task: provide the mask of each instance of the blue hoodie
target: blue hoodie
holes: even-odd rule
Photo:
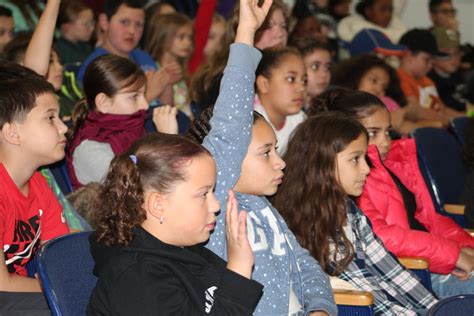
[[[331,315],[337,315],[337,308],[334,301],[329,279],[314,258],[310,256],[307,250],[301,247],[283,219],[265,197],[242,194],[236,194],[240,209],[248,211],[247,234],[255,256],[255,264],[252,278],[264,285],[264,294],[255,311],[254,315],[288,315],[291,289],[302,307],[298,314],[305,314],[315,310],[325,311]],[[217,179],[215,193],[222,207],[217,220],[216,228],[209,241],[207,247],[223,258],[227,257],[225,230],[225,207],[229,189],[233,188],[240,176],[241,166],[251,140],[253,102],[254,94],[255,71],[261,57],[260,51],[247,45],[237,43],[232,45],[228,62],[221,84],[220,91],[211,121],[211,130],[208,136],[204,139],[203,144],[213,155],[217,166]]]

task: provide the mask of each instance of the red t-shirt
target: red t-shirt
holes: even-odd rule
[[[70,232],[62,213],[62,209],[56,197],[41,174],[36,171],[29,181],[29,192],[28,196],[24,196],[17,187],[2,164],[0,162],[0,245],[2,245],[6,265],[9,272],[24,276],[28,275],[25,266],[33,257],[40,244],[40,240],[45,241]]]

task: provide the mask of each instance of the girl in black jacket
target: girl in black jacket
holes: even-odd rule
[[[91,237],[91,250],[96,263],[94,270],[99,279],[91,297],[87,312],[88,315],[198,315],[202,314],[221,315],[251,315],[262,294],[262,285],[250,279],[254,258],[246,236],[246,213],[242,211],[238,214],[236,201],[233,192],[229,193],[226,222],[228,255],[228,263],[203,246],[216,224],[215,214],[221,208],[213,193],[216,174],[215,164],[211,156],[205,148],[179,136],[153,133],[146,136],[133,145],[128,153],[115,157],[112,162],[100,196],[101,205],[97,220],[98,229]]]

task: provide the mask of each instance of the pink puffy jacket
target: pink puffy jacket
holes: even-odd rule
[[[428,189],[419,169],[416,151],[416,145],[414,139],[405,139],[392,142],[391,148],[384,162],[385,166],[393,172],[406,187],[410,191],[415,195],[417,207],[415,217],[429,232],[425,232],[410,229],[402,196],[391,176],[383,166],[375,146],[369,146],[368,155],[373,166],[365,184],[364,191],[358,200],[359,206],[372,223],[374,232],[382,239],[386,247],[397,256],[418,256],[428,258],[430,262],[430,272],[442,274],[448,274],[454,269],[461,247],[474,247],[474,239],[451,219],[436,212]]]

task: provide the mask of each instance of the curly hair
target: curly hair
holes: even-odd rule
[[[148,190],[154,190],[165,194],[171,192],[178,181],[185,181],[185,175],[182,168],[190,159],[202,155],[211,155],[204,147],[178,135],[151,133],[138,140],[127,152],[114,158],[111,163],[99,197],[101,204],[93,221],[97,226],[97,241],[107,245],[115,245],[126,246],[133,237],[133,228],[142,224],[146,218],[146,212],[143,208],[144,200],[144,192]],[[136,156],[136,162],[132,160],[131,155]]]
[[[285,178],[272,200],[273,205],[277,208],[302,246],[309,250],[310,254],[317,260],[325,271],[333,275],[339,275],[352,260],[354,251],[353,246],[344,234],[343,227],[347,221],[346,206],[348,197],[339,182],[336,175],[336,164],[337,154],[342,151],[353,141],[361,135],[368,137],[365,128],[357,121],[339,112],[327,112],[312,116],[298,126],[292,137],[287,150],[283,158],[286,163]],[[341,260],[336,260],[336,254],[342,249],[341,244],[346,249]],[[333,242],[335,246],[335,252],[331,253],[329,244]]]
[[[382,59],[374,55],[364,54],[338,63],[332,69],[331,80],[331,84],[350,89],[357,90],[364,75],[373,68],[380,68],[386,71],[389,77],[389,83],[385,92],[386,95],[396,101],[401,107],[406,106],[407,102],[400,85],[400,80],[396,71]]]

